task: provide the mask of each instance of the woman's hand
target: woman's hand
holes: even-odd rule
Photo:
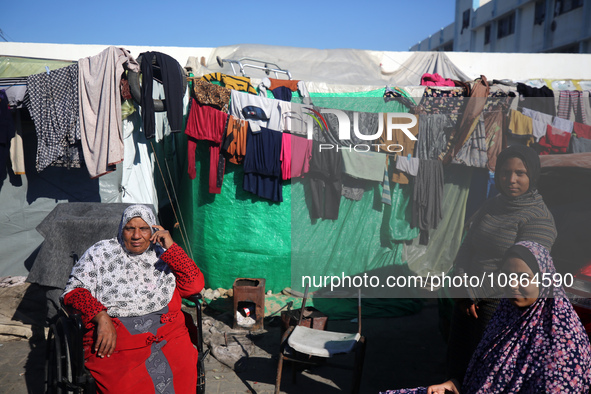
[[[478,307],[477,305],[473,303],[471,299],[463,299],[459,300],[456,300],[456,302],[459,302],[459,306],[460,310],[465,312],[466,314],[467,315],[472,317],[476,319],[478,318],[478,314],[477,313]]]
[[[117,336],[115,327],[110,317],[106,311],[101,311],[91,320],[96,326],[96,340],[93,348],[99,357],[104,358],[105,356],[110,357],[114,352],[116,345],[116,338]]]
[[[151,236],[150,240],[153,244],[158,243],[165,249],[169,249],[174,243],[171,234],[161,226],[154,226],[152,227],[158,230]]]
[[[427,392],[429,394],[443,394],[450,393],[459,394],[459,391],[454,380],[450,380],[443,383],[436,385],[429,386]]]

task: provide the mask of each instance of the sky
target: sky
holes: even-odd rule
[[[120,0],[76,1],[2,0],[1,37],[11,42],[194,47],[213,47],[242,44],[263,44],[324,49],[347,48],[386,51],[408,51],[410,47],[454,21],[455,0],[424,0],[336,1],[306,0],[290,2],[230,1],[186,1]]]

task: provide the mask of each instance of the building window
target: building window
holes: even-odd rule
[[[503,18],[499,19],[498,23],[497,36],[498,39],[514,34],[515,30],[515,13],[510,14],[510,15]]]
[[[560,15],[578,8],[582,7],[583,5],[584,0],[556,0],[554,14],[556,16]]]
[[[485,27],[484,38],[484,45],[486,45],[490,43],[491,30],[491,26],[490,24]]]
[[[541,1],[539,1],[535,3],[535,10],[534,25],[542,24],[545,20],[546,2],[545,0]]]
[[[464,10],[462,21],[462,26],[460,34],[462,34],[464,30],[464,29],[468,29],[470,25],[470,9],[469,9],[465,11]]]

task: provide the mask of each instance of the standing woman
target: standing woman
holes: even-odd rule
[[[482,277],[483,273],[498,272],[505,252],[514,244],[521,241],[533,241],[550,250],[557,235],[554,219],[537,190],[536,186],[540,173],[540,158],[533,149],[522,145],[512,145],[500,153],[497,159],[495,175],[495,185],[501,194],[486,201],[472,218],[468,232],[455,260],[454,274]],[[484,287],[478,288],[468,288],[455,303],[452,319],[447,358],[448,362],[447,374],[462,381],[469,362],[488,324],[500,301],[491,297],[498,296],[493,288]]]
[[[198,267],[173,240],[169,232],[157,224],[151,209],[142,205],[132,205],[124,211],[120,224],[117,238],[100,241],[89,248],[74,266],[62,297],[64,304],[79,310],[87,330],[83,339],[85,365],[94,377],[99,393],[186,393],[195,391],[197,376],[196,368],[197,352],[192,344],[181,308],[181,298],[197,293],[204,287],[204,279]]]

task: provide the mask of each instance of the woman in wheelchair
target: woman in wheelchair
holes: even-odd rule
[[[181,298],[198,293],[204,286],[204,279],[198,267],[173,240],[169,232],[157,224],[151,209],[142,205],[132,205],[125,210],[122,217],[117,238],[100,241],[88,249],[74,266],[62,297],[63,303],[81,312],[83,321],[87,329],[84,338],[85,365],[96,380],[98,391],[104,393],[128,393],[171,392],[183,393],[194,392],[197,378],[196,365],[198,355],[190,339],[181,308]]]

